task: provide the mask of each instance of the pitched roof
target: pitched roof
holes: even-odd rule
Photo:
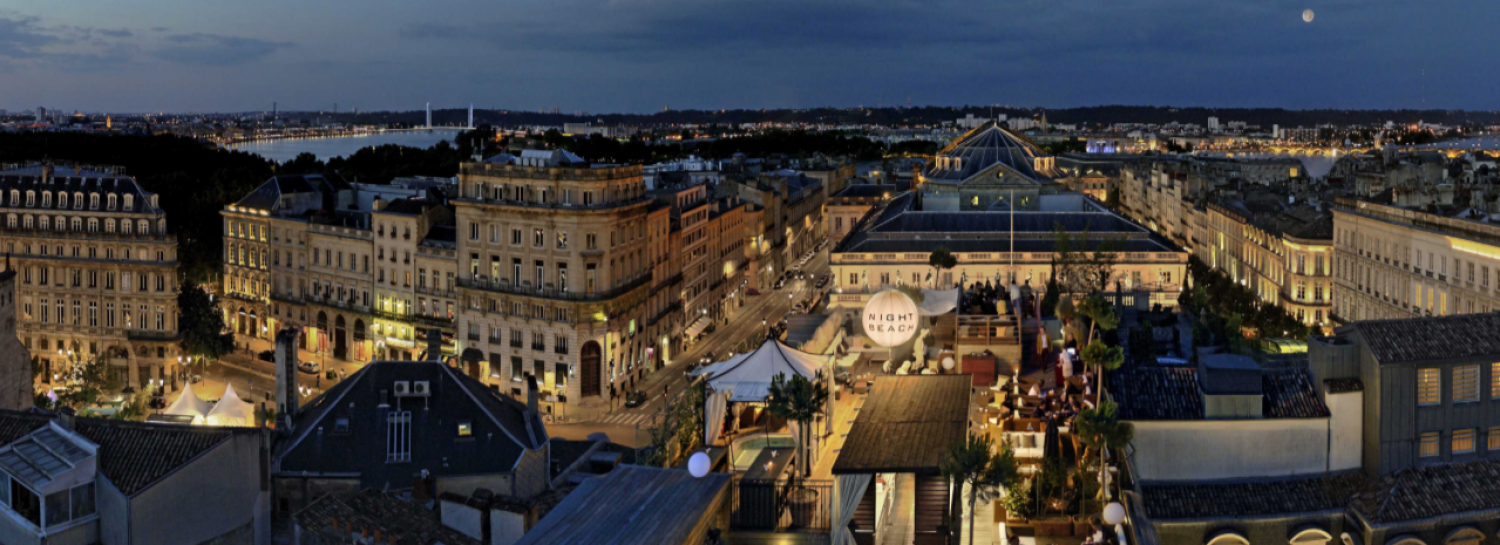
[[[1441,360],[1453,360],[1486,357],[1500,357],[1500,311],[1482,314],[1470,314],[1436,317],[1364,321],[1352,324],[1376,359],[1382,364],[1389,364]]]
[[[964,438],[968,425],[972,380],[971,374],[953,375],[920,375],[882,376],[877,378],[841,449],[832,469],[833,474],[889,472],[936,473],[947,446]]]
[[[478,545],[479,541],[443,525],[436,514],[413,503],[395,498],[376,490],[367,489],[357,492],[325,495],[295,514],[293,518],[300,530],[321,536],[330,543],[349,542],[351,534],[373,533],[378,530],[382,534],[380,543],[399,545]]]
[[[539,415],[529,413],[523,403],[499,395],[476,380],[435,361],[373,361],[298,411],[292,439],[279,446],[278,458],[281,472],[296,472],[358,474],[364,487],[405,486],[416,469],[426,469],[436,476],[499,474],[512,472],[524,451],[541,448],[548,439]],[[411,463],[387,464],[386,422],[389,412],[399,409],[411,412]],[[395,382],[428,382],[430,395],[395,397]],[[470,421],[471,436],[458,437],[458,422]],[[348,418],[349,433],[334,432],[339,418]]]
[[[43,183],[39,166],[0,172],[0,206],[33,210],[76,210],[74,201],[70,199],[65,209],[58,206],[63,202],[55,198],[51,202],[52,208],[41,209],[40,192],[45,191],[101,195],[101,210],[107,206],[107,194],[121,195],[118,211],[123,211],[123,195],[131,195],[133,200],[131,213],[164,214],[160,208],[152,206],[150,198],[156,194],[144,190],[134,178],[122,175],[84,170],[73,176],[71,169],[58,169]],[[25,192],[29,190],[38,191],[38,196],[34,206],[25,206]],[[19,201],[10,200],[10,189],[20,190]]]
[[[1024,139],[999,126],[996,122],[990,121],[969,131],[938,152],[935,159],[924,168],[924,177],[959,182],[966,180],[995,165],[1001,164],[1035,182],[1049,180],[1034,169],[1033,159],[1047,155],[1043,151]],[[944,159],[957,159],[950,163]]]
[[[1373,523],[1415,520],[1466,512],[1500,509],[1500,458],[1477,461],[1436,465],[1406,469],[1383,477],[1353,499],[1351,508]]]
[[[728,500],[730,475],[722,473],[711,473],[701,478],[694,478],[685,470],[623,465],[600,477],[584,481],[523,536],[517,545],[585,545],[681,544],[688,541],[705,517],[716,517],[722,503]]]
[[[1147,516],[1154,520],[1220,518],[1278,515],[1342,509],[1366,481],[1360,472],[1266,481],[1156,484],[1142,484],[1141,489]]]
[[[1202,420],[1205,416],[1202,396],[1197,379],[1198,370],[1190,367],[1137,367],[1111,374],[1109,378],[1109,389],[1120,406],[1120,419],[1125,420]],[[1261,372],[1262,412],[1263,418],[1315,418],[1326,417],[1331,413],[1322,401],[1306,369],[1266,369]]]
[[[190,427],[77,417],[73,429],[81,436],[98,445],[98,468],[124,495],[131,496],[141,491],[237,434],[255,434],[260,432],[254,428]],[[53,417],[40,411],[26,412],[0,410],[0,442],[9,443],[47,424]]]

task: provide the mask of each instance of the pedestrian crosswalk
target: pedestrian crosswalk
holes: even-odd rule
[[[625,426],[631,426],[643,423],[649,418],[650,414],[635,414],[623,412],[609,415],[598,420],[598,423]]]

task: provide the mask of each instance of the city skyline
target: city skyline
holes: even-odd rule
[[[1465,40],[1495,20],[1500,7],[1449,3],[1283,2],[1212,7],[1174,0],[1128,5],[980,5],[959,2],[925,6],[863,2],[688,3],[672,0],[631,3],[560,2],[498,6],[454,2],[434,6],[397,2],[319,4],[310,8],[286,3],[209,6],[162,0],[139,6],[56,4],[0,9],[0,70],[11,81],[0,95],[0,107],[129,112],[268,110],[275,101],[285,110],[412,110],[429,101],[436,106],[634,112],[685,109],[1001,104],[1065,107],[1104,104],[1177,104],[1216,107],[1496,109],[1500,104],[1482,93],[1500,74],[1484,70],[1484,51]],[[1308,8],[1317,13],[1310,23],[1301,16]]]

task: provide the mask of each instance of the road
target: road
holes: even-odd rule
[[[716,362],[728,358],[731,351],[743,348],[742,343],[761,334],[766,324],[773,325],[790,312],[792,305],[816,292],[815,284],[817,277],[828,272],[828,254],[826,247],[815,254],[802,269],[808,277],[801,281],[789,282],[780,290],[769,290],[747,299],[751,302],[740,308],[727,325],[721,325],[663,368],[642,381],[640,388],[649,394],[647,403],[635,408],[618,408],[598,421],[578,423],[548,425],[549,435],[573,439],[582,439],[595,432],[604,432],[615,442],[636,448],[648,441],[645,428],[652,415],[663,408],[666,402],[663,392],[668,390],[673,398],[688,385],[687,364],[698,362],[708,351],[716,355]]]

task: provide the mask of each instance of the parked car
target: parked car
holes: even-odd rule
[[[757,289],[753,288],[748,288],[746,292],[746,296],[758,296],[763,293]]]
[[[299,371],[304,373],[316,375],[320,372],[321,368],[320,364],[313,362],[303,362],[298,365]]]
[[[271,362],[275,362],[275,354],[273,350],[266,350],[258,353],[257,358],[262,361]]]
[[[625,407],[630,408],[634,408],[643,405],[647,399],[647,395],[645,392],[638,390],[633,390],[635,391],[628,392],[625,397]]]

